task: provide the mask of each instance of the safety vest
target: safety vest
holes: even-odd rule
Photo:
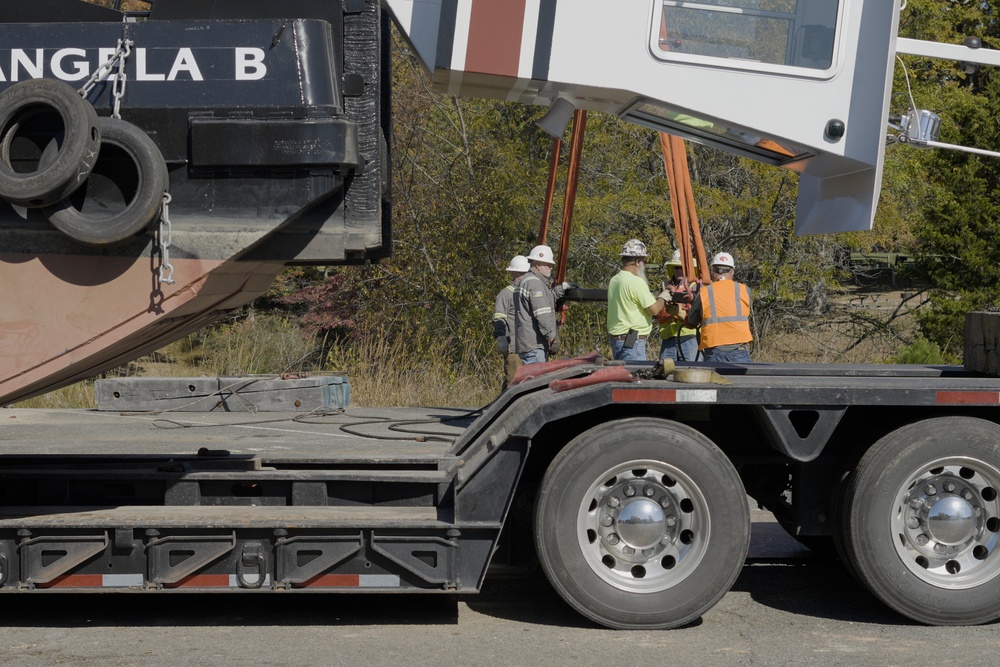
[[[739,282],[727,280],[713,283],[702,288],[699,293],[702,308],[701,337],[699,348],[703,350],[724,345],[747,343],[753,340],[749,324],[749,317],[751,310],[751,300],[749,288]]]

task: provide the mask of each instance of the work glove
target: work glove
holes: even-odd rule
[[[665,303],[669,304],[673,302],[673,294],[670,289],[665,289],[656,297],[663,299]]]
[[[553,339],[548,342],[548,350],[549,354],[554,355],[558,353],[560,347],[560,343],[558,339]]]
[[[499,351],[500,353],[505,355],[509,353],[509,339],[505,336],[499,337],[497,339]]]

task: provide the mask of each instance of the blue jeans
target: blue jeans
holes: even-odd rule
[[[684,361],[692,362],[696,361],[698,346],[697,338],[694,334],[680,337],[680,346],[679,350],[682,354]],[[672,359],[676,361],[680,361],[682,356],[678,354],[677,337],[673,336],[669,338],[662,340],[659,356],[660,359]]]
[[[615,338],[609,340],[614,360],[636,361],[646,361],[646,339],[637,339],[631,349],[624,349],[624,340],[620,340]]]
[[[718,348],[708,348],[702,351],[705,362],[723,362],[750,363],[751,359],[748,350],[746,346],[742,346],[732,351],[723,351]]]
[[[519,357],[524,364],[542,363],[546,361],[546,354],[544,349],[540,348],[535,349],[527,352],[519,353]]]

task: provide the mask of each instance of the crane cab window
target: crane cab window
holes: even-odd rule
[[[654,0],[653,32],[651,42],[653,54],[659,59],[820,78],[832,76],[836,66],[837,29],[842,0],[703,0],[696,2],[681,0]]]
[[[650,101],[638,101],[621,114],[625,119],[661,131],[676,135],[695,142],[711,146],[773,165],[785,165],[811,156],[810,151],[778,139],[761,136],[740,128],[702,118]]]

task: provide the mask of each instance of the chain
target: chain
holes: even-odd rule
[[[131,50],[133,43],[131,39],[119,40],[118,49],[124,51],[118,61],[118,70],[113,83],[113,90],[114,102],[112,118],[120,119],[120,108],[122,99],[124,96],[127,78],[125,69],[126,61],[131,54]]]
[[[113,117],[120,118],[120,104],[124,95],[126,79],[125,66],[132,49],[134,42],[129,39],[119,39],[115,51],[109,58],[77,91],[82,97],[86,98],[97,84],[107,78],[117,64],[118,69],[115,75],[113,85],[114,104]]]
[[[169,216],[169,204],[172,198],[170,194],[165,192],[163,198],[162,214],[160,219],[159,228],[159,246],[161,257],[161,263],[159,269],[159,279],[161,283],[171,285],[176,282],[173,278],[174,270],[173,266],[170,264],[169,249],[172,243],[172,228]]]

